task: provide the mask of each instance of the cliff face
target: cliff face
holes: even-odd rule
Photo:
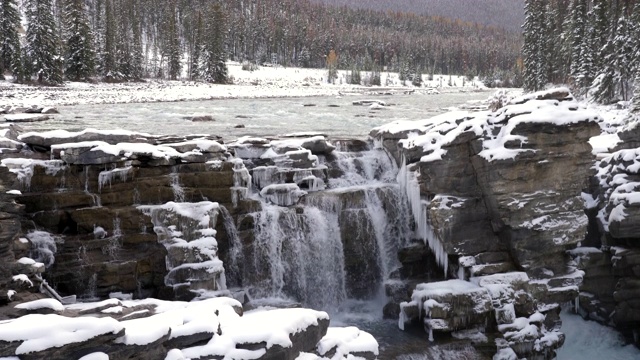
[[[590,138],[600,134],[598,115],[579,107],[566,90],[560,89],[516,99],[494,113],[454,113],[415,123],[393,123],[373,130],[371,135],[394,155],[402,167],[398,178],[405,188],[413,212],[419,237],[435,254],[436,259],[450,277],[471,281],[476,287],[447,282],[440,284],[442,291],[428,291],[437,284],[412,286],[417,279],[400,279],[409,285],[388,284],[387,291],[398,303],[402,297],[397,291],[404,292],[406,302],[387,305],[389,317],[400,311],[401,323],[422,318],[427,328],[436,332],[449,332],[486,323],[487,313],[496,313],[495,320],[505,339],[504,351],[513,351],[520,357],[549,357],[562,342],[556,321],[560,304],[576,299],[584,273],[576,268],[567,254],[585,239],[588,223],[582,192],[588,188],[590,177],[594,175]],[[534,336],[512,334],[526,331],[511,324],[516,317],[535,327]],[[545,338],[556,339],[541,346]],[[521,347],[519,341],[530,344]]]

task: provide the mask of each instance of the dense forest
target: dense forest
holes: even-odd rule
[[[543,89],[549,83],[568,83],[576,94],[600,103],[611,103],[632,98],[635,84],[640,85],[640,0],[527,0],[525,5],[524,42],[523,50],[524,64],[524,87],[529,90]],[[640,86],[635,86],[636,101],[640,101]]]
[[[276,61],[279,65],[326,68],[330,52],[337,68],[380,71],[398,71],[410,77],[422,73],[440,73],[476,76],[503,81],[507,84],[517,85],[521,83],[521,63],[520,59],[521,33],[438,16],[334,6],[302,0],[0,0],[0,74],[11,73],[17,81],[36,81],[49,84],[59,84],[64,80],[85,80],[126,81],[147,78],[184,79],[214,82],[228,82],[225,60],[259,64]]]
[[[418,1],[414,0],[310,0],[313,2],[375,10],[388,11],[398,11],[433,16],[438,16],[500,27],[520,32],[524,16],[523,6],[525,0],[422,0]]]

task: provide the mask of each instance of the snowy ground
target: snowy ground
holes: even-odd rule
[[[341,70],[335,84],[327,84],[327,69],[313,69],[270,67],[262,67],[254,71],[244,71],[239,63],[229,63],[229,71],[235,85],[220,85],[186,81],[173,81],[151,80],[139,83],[108,84],[104,83],[93,84],[87,83],[68,82],[62,87],[40,87],[15,84],[8,81],[0,81],[0,105],[51,106],[85,104],[133,103],[198,100],[209,99],[324,96],[353,92],[359,93],[393,91],[415,91],[428,92],[473,91],[485,89],[479,80],[469,81],[460,76],[435,75],[433,80],[427,82],[427,75],[422,75],[425,80],[423,87],[417,88],[407,82],[407,87],[398,80],[398,73],[381,73],[382,87],[371,87],[350,85],[346,84],[347,72]],[[368,74],[363,71],[362,78],[367,78]]]

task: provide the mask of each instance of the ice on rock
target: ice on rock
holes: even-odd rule
[[[99,172],[98,181],[98,186],[100,190],[107,185],[110,187],[113,181],[116,180],[123,182],[126,182],[132,170],[132,166],[128,166],[123,168],[115,168],[111,170],[107,170]]]
[[[416,236],[421,239],[427,244],[434,254],[439,265],[444,269],[446,275],[448,268],[448,256],[441,241],[434,232],[429,219],[428,212],[429,202],[422,199],[420,192],[420,187],[417,172],[409,169],[404,158],[402,158],[402,165],[398,173],[397,180],[400,186],[404,190],[410,205],[411,210],[416,226]]]
[[[274,184],[263,188],[260,194],[266,201],[272,204],[285,207],[294,205],[298,203],[299,199],[303,196],[307,194],[307,192],[301,190],[297,184]]]
[[[154,231],[158,236],[158,241],[167,248],[167,265],[168,273],[165,278],[165,284],[169,286],[188,283],[195,289],[214,290],[221,290],[226,288],[223,265],[217,255],[217,245],[215,228],[220,209],[220,204],[212,202],[205,201],[197,203],[180,203],[170,202],[163,205],[155,205],[139,206],[138,209],[150,217],[154,227]]]
[[[64,170],[67,166],[60,160],[40,160],[21,158],[7,158],[0,161],[3,166],[8,168],[12,173],[16,174],[18,180],[24,190],[30,190],[31,186],[31,180],[34,174],[34,170],[36,167],[40,167],[44,168],[47,175],[54,176],[59,172]]]

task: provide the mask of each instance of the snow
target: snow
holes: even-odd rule
[[[10,190],[6,192],[7,194],[14,195],[22,195],[22,192],[18,190]]]
[[[16,282],[25,283],[29,285],[29,287],[33,287],[33,283],[32,282],[28,277],[27,275],[23,274],[17,274],[19,275],[15,275],[12,277],[12,281]]]
[[[140,206],[137,208],[146,213],[151,214],[155,209],[173,212],[182,216],[199,222],[200,226],[207,227],[211,221],[212,212],[216,213],[219,209],[219,204],[214,202],[204,201],[203,202],[193,203],[185,203],[169,202],[162,205],[150,205]]]
[[[41,299],[15,305],[15,308],[20,309],[29,310],[46,309],[50,309],[56,311],[63,311],[64,307],[58,300],[52,299]]]
[[[320,341],[317,346],[318,353],[323,356],[328,352],[335,348],[335,354],[331,359],[340,359],[350,353],[370,352],[378,356],[378,344],[374,337],[368,333],[362,331],[355,327],[348,327],[342,328],[330,327],[327,332],[327,333]]]
[[[321,79],[326,78],[326,69],[312,69],[289,67],[270,67],[262,66],[256,71],[244,71],[238,62],[228,62],[229,76],[234,78],[234,85],[225,85],[186,81],[148,80],[142,83],[123,83],[119,84],[66,82],[62,88],[39,87],[37,92],[30,86],[0,81],[0,91],[9,99],[20,99],[15,105],[55,106],[77,104],[103,104],[118,103],[165,102],[195,100],[251,98],[334,96],[344,93],[362,93],[380,91],[394,91],[403,92],[409,89],[418,89],[412,86],[404,86],[398,79],[398,73],[381,73],[382,84],[392,84],[388,87],[349,85],[344,80],[342,84],[329,84]],[[454,90],[475,91],[486,89],[480,80],[463,81],[461,76],[452,76],[453,85],[466,83],[466,87],[449,86],[448,81],[441,81],[449,75],[436,75],[430,81],[425,79],[422,90],[432,92],[429,88],[438,87],[441,92]],[[345,79],[348,71],[338,70],[339,78]]]
[[[123,326],[112,318],[92,318],[86,317],[72,318],[51,314],[47,315],[31,314],[16,319],[0,322],[0,341],[22,341],[16,351],[15,355],[22,355],[68,344],[84,342],[94,337],[105,334],[115,334],[122,330]]]
[[[109,356],[105,353],[101,352],[93,352],[95,353],[88,354],[80,358],[79,360],[109,360]]]
[[[618,360],[636,359],[640,358],[640,350],[631,344],[627,344],[619,333],[614,329],[600,324],[593,321],[585,321],[580,316],[564,310],[561,314],[562,322],[561,331],[565,334],[566,338],[564,345],[557,351],[558,359],[576,359],[595,360],[599,359]]]

